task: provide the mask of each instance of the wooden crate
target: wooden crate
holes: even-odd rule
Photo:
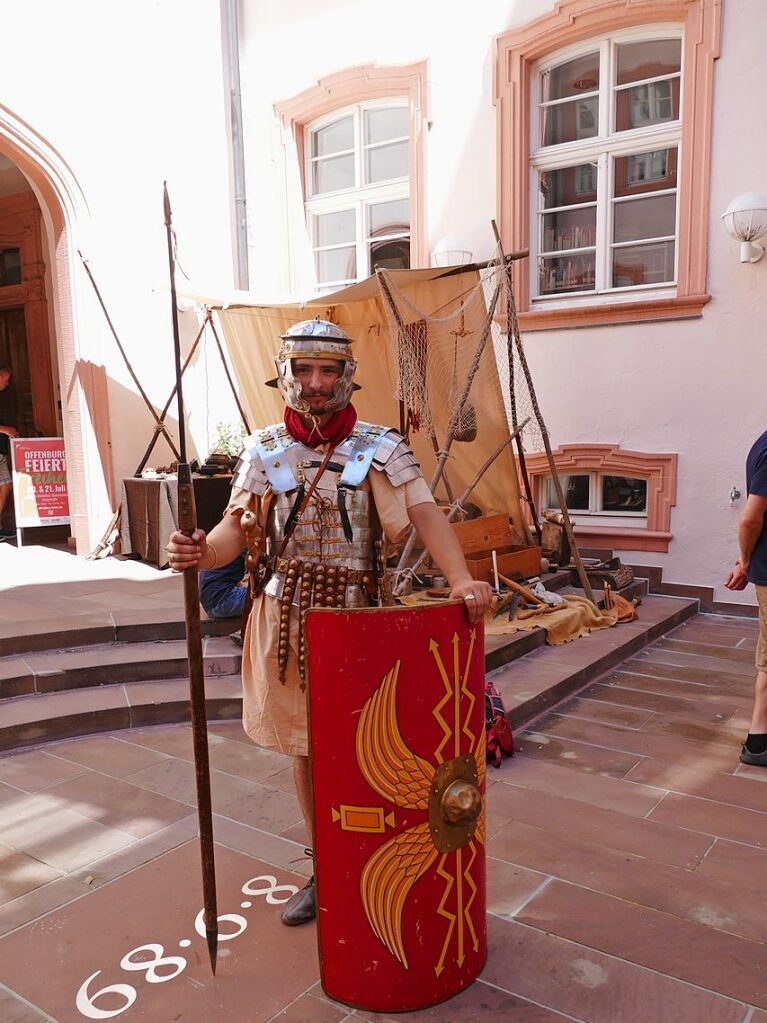
[[[537,546],[508,545],[496,549],[498,572],[516,580],[529,578],[541,574],[541,548]],[[473,578],[494,585],[492,555],[489,550],[466,553],[466,561],[469,571]]]
[[[498,513],[493,513],[473,519],[451,523],[463,551],[465,555],[507,547],[512,544],[511,528],[508,517],[504,514]]]

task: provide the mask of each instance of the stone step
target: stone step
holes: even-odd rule
[[[0,729],[0,750],[4,751],[106,730],[189,720],[186,645],[180,641],[146,643],[134,642],[111,644],[0,659]],[[644,598],[637,621],[595,633],[561,647],[546,647],[544,629],[486,639],[486,664],[501,693],[515,729],[585,686],[695,614],[698,606],[695,600],[651,596]],[[208,713],[211,719],[239,718],[241,711],[240,649],[227,637],[206,638],[203,645]],[[567,586],[562,592],[582,592]]]
[[[526,726],[536,717],[573,694],[685,621],[697,614],[698,602],[694,599],[646,596],[638,610],[639,618],[635,621],[592,633],[576,641],[541,649],[546,641],[542,629],[533,631],[541,636],[536,648],[514,663],[507,663],[490,674],[504,702],[509,720],[515,729]]]
[[[26,620],[0,625],[0,658],[29,653],[120,642],[147,642],[181,640],[185,635],[183,608],[170,607],[164,610],[156,608],[145,610],[128,609],[81,614],[56,619],[42,616],[40,620]],[[210,619],[202,612],[201,617],[201,631],[204,636],[225,636],[240,628],[239,619]]]
[[[0,658],[0,701],[9,698],[80,688],[102,687],[117,684],[187,677],[187,657],[185,640],[115,643],[44,652],[27,653],[22,656]],[[205,676],[233,675],[240,671],[241,649],[228,636],[203,638],[202,645]]]
[[[97,688],[64,690],[31,695],[3,701],[0,705],[0,748],[2,752],[103,731],[189,721],[189,682],[181,679],[153,679],[128,685],[120,684],[104,685]],[[225,674],[206,679],[206,707],[209,720],[235,719],[241,717],[242,689],[240,675]]]

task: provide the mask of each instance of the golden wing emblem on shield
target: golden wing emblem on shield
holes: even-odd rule
[[[485,774],[485,730],[475,737],[467,725],[476,699],[468,690],[467,679],[475,638],[473,630],[463,672],[460,666],[458,635],[454,636],[452,680],[441,658],[437,642],[429,645],[446,692],[433,712],[445,735],[435,751],[436,766],[410,750],[402,737],[396,714],[396,692],[401,663],[398,659],[363,706],[356,732],[356,755],[361,772],[370,786],[382,797],[400,808],[429,811],[429,819],[399,834],[377,849],[367,862],[360,877],[360,894],[370,928],[405,969],[409,968],[402,935],[402,914],[412,887],[442,853],[437,872],[447,883],[438,914],[446,918],[449,926],[440,961],[434,966],[438,975],[443,969],[448,945],[455,929],[459,963],[463,961],[463,934],[466,927],[476,948],[477,940],[470,913],[477,890],[470,873],[477,851],[473,839],[484,845],[484,800],[481,795]],[[465,882],[470,897],[459,896],[460,913],[450,913],[443,907],[454,885],[461,894]],[[446,761],[441,753],[450,739],[454,740],[454,758]],[[447,857],[456,855],[453,874],[445,869]],[[462,864],[462,847],[469,844],[470,862]],[[460,755],[461,736],[468,740],[470,752]],[[463,717],[461,697],[468,697],[469,709]],[[448,708],[453,731],[441,712]]]
[[[398,660],[366,703],[361,715],[356,734],[356,753],[361,770],[369,785],[385,799],[403,808],[427,809],[429,804],[429,789],[435,770],[432,765],[409,750],[401,736],[396,715],[396,690],[401,662]]]

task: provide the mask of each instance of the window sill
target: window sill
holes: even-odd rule
[[[654,300],[613,302],[563,308],[541,308],[519,313],[518,317],[520,329],[524,331],[551,329],[568,329],[626,323],[669,320],[701,317],[703,308],[711,298],[708,294]],[[503,324],[505,317],[499,318]]]
[[[588,526],[574,525],[576,541],[583,546],[634,551],[645,551],[667,553],[672,536],[671,532],[631,528]]]

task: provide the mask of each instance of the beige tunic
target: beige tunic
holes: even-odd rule
[[[292,615],[290,630],[290,652],[284,684],[280,682],[277,656],[280,601],[262,594],[254,603],[244,638],[242,670],[243,690],[243,728],[252,740],[263,747],[296,756],[308,756],[307,713],[307,698],[298,671],[298,615]],[[388,541],[394,543],[402,540],[410,525],[407,509],[425,502],[433,503],[433,497],[423,477],[394,488],[385,473],[372,469],[362,486],[371,490],[380,522]],[[246,490],[233,491],[230,508],[245,506],[259,512],[259,499]]]

